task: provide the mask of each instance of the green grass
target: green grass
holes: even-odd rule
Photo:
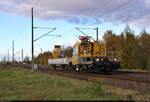
[[[53,75],[48,75],[37,72],[31,73],[27,70],[18,68],[12,68],[14,69],[8,68],[10,69],[0,69],[0,100],[107,100],[112,99],[116,100],[119,99],[118,96],[108,95],[106,94],[101,86],[102,83],[96,83],[84,81],[82,81],[74,79],[69,79],[65,80],[64,76],[63,78],[59,76]]]
[[[37,72],[31,73],[29,70],[25,69],[19,67],[13,68],[6,66],[0,66],[5,68],[1,69],[0,67],[0,100],[113,100],[132,99],[132,97],[128,96],[135,93],[122,89],[113,88],[105,85],[101,80],[97,82],[88,81],[75,79],[68,78],[60,76],[47,74],[39,72]],[[127,92],[127,94],[125,95],[120,93],[124,93]],[[119,89],[119,92],[114,91]]]

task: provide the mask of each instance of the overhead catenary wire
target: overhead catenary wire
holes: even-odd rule
[[[18,31],[16,39],[13,40],[17,41],[22,35],[23,37],[23,32],[24,34],[26,27],[27,29],[27,24],[28,20],[27,17],[28,13],[28,9],[24,9],[25,13],[25,22],[24,23],[20,23],[23,25],[21,30],[19,31]]]
[[[104,4],[97,6],[99,7],[95,7],[96,5],[93,6],[96,8],[91,9],[87,9],[83,11],[85,12],[90,12],[91,16],[93,13],[93,11],[101,9],[103,9],[106,5],[107,4],[111,1],[110,0],[106,0],[108,1],[105,0],[105,3],[102,3]],[[81,13],[81,12],[80,11],[80,13]]]
[[[45,42],[46,44],[42,45],[44,44],[41,45],[43,50],[47,51],[43,48],[45,48],[47,47],[47,42],[48,43],[50,43],[57,40],[55,39],[60,37],[58,36],[53,36],[54,38]],[[40,48],[36,46],[35,46],[35,48]],[[48,36],[48,35],[47,34],[47,36]],[[39,45],[38,44],[38,46],[39,46]]]
[[[35,38],[34,42],[38,40],[47,35],[56,29],[57,28],[53,28],[53,29],[45,34],[44,34],[36,39]]]
[[[125,12],[129,12],[133,11],[138,10],[140,9],[140,13],[141,12],[145,10],[142,8],[141,9],[141,5],[137,5],[136,2],[136,0],[129,0],[131,1],[127,3],[128,5],[124,5],[124,6],[119,8],[120,9],[121,8],[121,11],[120,11],[116,13],[116,17],[119,16],[123,15]],[[135,5],[130,5],[131,6],[133,7],[125,7],[127,6],[130,4],[131,4],[131,3]],[[127,16],[132,16],[132,14],[131,12],[130,15]],[[103,15],[106,17],[108,15]],[[122,21],[124,22],[129,22],[127,21]],[[116,11],[118,10],[117,8]],[[132,18],[134,19],[133,16]],[[118,23],[117,25],[119,25]],[[133,3],[133,1],[134,1],[134,2]],[[126,24],[127,24],[128,23],[126,23]]]
[[[34,7],[38,6],[38,5],[40,1],[41,0],[36,0],[35,4],[34,2]]]
[[[145,10],[141,8],[142,7],[136,6],[136,3],[135,6],[134,6],[131,8],[123,8],[123,10],[115,15],[121,16],[120,15],[124,14],[125,11],[128,11],[129,12],[133,10],[139,10],[140,7],[140,11],[141,10],[143,10],[139,12],[141,12]],[[133,13],[129,13],[131,14]],[[130,15],[130,16],[131,16],[132,15]]]
[[[26,28],[27,22],[27,18],[25,16],[25,23],[20,31],[20,33],[19,31],[15,40],[16,41],[22,36]]]
[[[101,17],[105,17],[109,15],[107,14],[110,14],[119,9],[123,7],[128,5],[129,4],[135,0],[128,0],[127,2],[123,3],[120,5],[114,8],[103,14],[97,16]]]
[[[116,10],[117,10],[123,7],[124,6],[125,6],[130,3],[134,1],[135,0],[128,0],[128,1],[112,9],[105,13],[101,15],[97,15],[100,17],[103,17],[109,14],[110,14]]]
[[[94,39],[90,36],[89,36],[78,28],[74,28],[76,29],[80,32],[86,36],[90,37],[92,40],[96,42],[95,39]],[[85,29],[86,29],[86,28],[85,27]]]
[[[55,28],[45,27],[34,27],[34,29],[53,29]]]

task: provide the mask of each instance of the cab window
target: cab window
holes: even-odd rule
[[[73,50],[73,56],[77,56],[78,51],[78,47],[74,47]]]

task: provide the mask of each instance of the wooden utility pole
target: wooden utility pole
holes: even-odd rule
[[[34,25],[33,18],[34,20],[33,15],[33,8],[32,6],[31,13],[32,25],[32,71],[31,72],[35,71],[34,70]]]
[[[96,40],[98,44],[98,26],[96,29],[96,37],[97,35]]]
[[[12,55],[12,61],[14,64],[14,41],[13,39],[12,46],[13,47],[12,50],[13,48]]]

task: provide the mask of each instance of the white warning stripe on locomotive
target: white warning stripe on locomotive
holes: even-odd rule
[[[57,59],[48,59],[48,64],[70,64],[68,63],[72,62],[72,58],[59,58]]]

